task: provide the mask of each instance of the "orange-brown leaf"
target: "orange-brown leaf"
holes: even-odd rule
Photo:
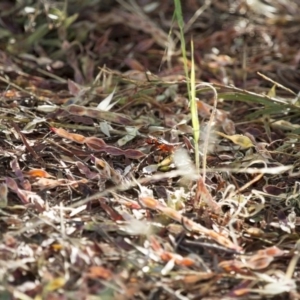
[[[111,279],[113,274],[112,273],[109,269],[99,266],[90,266],[88,275],[90,278],[98,278],[107,279],[105,280]]]
[[[46,178],[53,177],[53,176],[49,174],[49,173],[44,170],[40,169],[34,169],[30,170],[26,172],[23,172],[27,175],[31,177],[42,177]]]
[[[85,140],[85,137],[79,134],[71,133],[70,133],[62,128],[51,128],[52,131],[61,137],[64,138],[71,140],[78,143],[83,144]]]

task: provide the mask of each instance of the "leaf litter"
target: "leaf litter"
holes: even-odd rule
[[[173,2],[126,1],[85,1],[69,0],[66,8],[62,2],[46,2],[40,5],[26,1],[26,5],[5,1],[1,2],[0,57],[1,114],[0,215],[1,228],[0,259],[0,299],[194,299],[299,299],[299,154],[299,35],[299,1],[233,1],[226,3],[216,0],[202,2],[188,1],[182,2],[186,41],[194,40],[197,87],[197,111],[200,123],[199,150],[204,163],[196,170],[193,130],[180,48],[177,42],[179,29],[173,18]],[[214,97],[208,83],[217,91],[217,106],[215,110]]]

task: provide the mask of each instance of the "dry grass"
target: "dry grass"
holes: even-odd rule
[[[172,21],[174,10],[173,1],[132,1],[80,1],[70,0],[15,4],[11,1],[0,1],[0,91],[1,95],[0,150],[0,219],[1,231],[0,254],[0,299],[68,300],[77,299],[296,299],[300,298],[298,261],[299,257],[299,106],[297,97],[299,90],[299,1],[278,1],[268,4],[257,1],[198,1],[182,1],[188,64],[191,68],[190,41],[194,41],[197,105],[201,131],[199,143],[201,168],[195,168],[195,146],[177,23]]]

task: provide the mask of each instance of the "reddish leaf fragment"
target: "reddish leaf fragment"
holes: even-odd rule
[[[94,150],[99,151],[103,150],[104,147],[106,147],[106,144],[103,139],[95,137],[86,137],[84,141],[87,146],[91,149]]]
[[[130,209],[134,209],[138,210],[142,208],[138,203],[135,203],[127,201],[123,200],[125,201],[120,201],[121,203]]]
[[[275,246],[274,246],[261,250],[258,251],[258,254],[267,255],[274,257],[282,256],[284,253],[284,251]]]
[[[178,148],[179,145],[182,145],[182,143],[170,143],[162,138],[158,138],[149,135],[147,139],[146,138],[146,143],[148,143],[150,145],[154,145],[156,149],[160,151],[169,153],[170,152],[174,152],[175,149]]]
[[[241,269],[245,268],[245,264],[237,260],[229,260],[227,261],[223,261],[218,264],[218,266],[228,273],[233,272],[239,273],[243,274],[245,272]]]
[[[192,259],[188,257],[183,257],[180,259],[175,260],[176,264],[183,266],[186,266],[187,267],[195,265],[195,261]]]
[[[144,153],[138,150],[132,149],[128,149],[124,151],[124,155],[128,158],[135,159],[140,159],[146,156]]]
[[[102,208],[103,208],[113,221],[122,221],[124,220],[122,216],[115,210],[104,202],[102,201],[100,201],[100,204]]]
[[[121,149],[116,147],[110,146],[106,146],[106,147],[102,149],[102,151],[106,151],[105,152],[114,156],[117,156],[124,155],[124,151]]]
[[[267,185],[263,187],[263,191],[269,194],[278,196],[278,195],[286,193],[286,188],[281,188],[277,186],[273,185]]]

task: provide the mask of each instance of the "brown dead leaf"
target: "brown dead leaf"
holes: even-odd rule
[[[101,278],[107,280],[108,280],[112,279],[113,275],[113,273],[108,269],[101,266],[91,266],[89,269],[87,276],[90,278]]]

